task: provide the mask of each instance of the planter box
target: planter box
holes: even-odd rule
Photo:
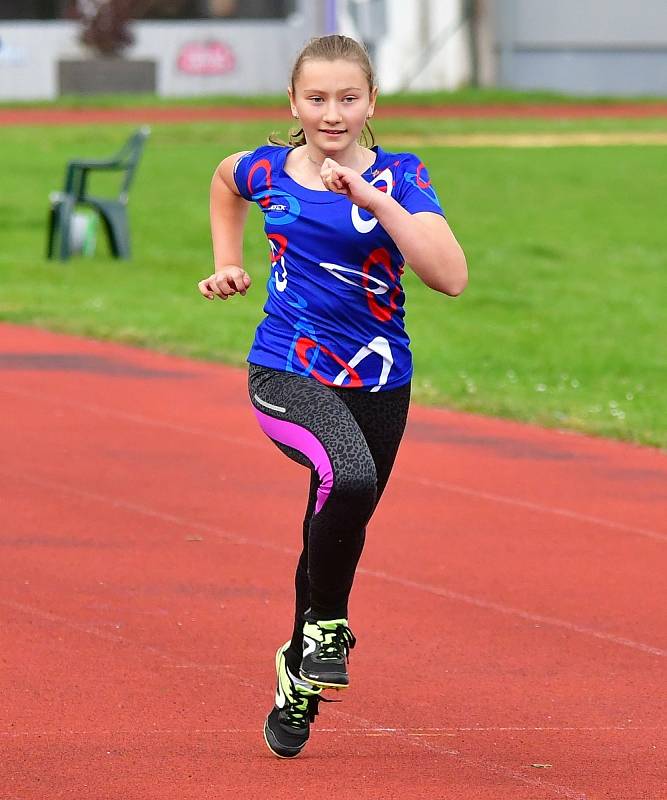
[[[78,60],[62,60],[58,62],[58,90],[60,95],[67,94],[141,93],[156,93],[156,63],[151,60],[131,60],[111,58],[94,58]]]

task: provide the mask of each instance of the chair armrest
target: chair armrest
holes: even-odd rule
[[[84,170],[97,169],[119,169],[123,168],[122,162],[116,159],[105,159],[101,160],[70,160],[67,165],[68,168]]]
[[[86,189],[88,172],[93,171],[118,171],[125,168],[119,163],[117,159],[105,159],[103,160],[72,160],[67,163],[65,173],[64,192],[67,194],[72,194],[80,199],[84,197],[86,193]]]

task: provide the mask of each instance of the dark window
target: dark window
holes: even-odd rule
[[[133,15],[136,19],[284,19],[294,12],[296,0],[137,0],[134,4]],[[76,0],[0,0],[0,19],[69,19],[78,16]]]
[[[282,19],[294,12],[295,0],[145,0],[143,10],[136,16],[146,19],[199,19],[203,18],[234,19]]]
[[[204,0],[208,8],[208,15],[212,17],[253,18],[269,18],[282,19],[295,11],[295,0]]]
[[[0,0],[0,19],[12,20],[31,19],[57,19],[63,17],[64,6],[67,4],[58,0]]]
[[[295,0],[135,0],[133,14],[134,18],[153,19],[269,19],[283,19],[295,11]],[[37,19],[51,20],[75,17],[79,16],[76,0],[0,0],[0,19],[10,20]]]

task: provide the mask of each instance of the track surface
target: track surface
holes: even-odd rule
[[[182,107],[112,108],[10,108],[0,109],[0,125],[51,125],[133,123],[139,124],[208,121],[242,121],[283,119],[289,116],[287,105],[281,107]],[[527,105],[444,105],[435,107],[421,106],[398,106],[378,105],[378,117],[388,119],[416,117],[427,118],[470,118],[475,119],[520,118],[565,119],[667,117],[667,103],[627,104],[618,103],[602,104],[581,104]]]
[[[372,523],[353,595],[351,623],[359,641],[351,660],[352,685],[338,705],[324,705],[303,756],[289,763],[272,758],[260,730],[274,694],[273,654],[290,632],[292,581],[308,475],[263,439],[246,400],[244,371],[2,324],[0,331],[0,422],[4,452],[0,475],[3,516],[0,625],[3,632],[0,799],[62,798],[191,800],[223,797],[274,798],[517,800],[655,800],[665,796],[664,635],[667,462],[659,451],[414,405],[392,482]]]

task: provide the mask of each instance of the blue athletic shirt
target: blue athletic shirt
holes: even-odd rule
[[[271,271],[267,286],[268,296],[264,309],[266,316],[259,325],[247,360],[251,363],[313,377],[324,384],[373,391],[396,388],[409,382],[412,374],[412,358],[404,322],[404,293],[400,282],[405,260],[389,235],[372,215],[352,204],[348,197],[333,192],[309,189],[294,181],[283,169],[291,147],[265,145],[239,158],[233,174],[241,196],[256,203],[264,214],[264,228],[270,245]],[[376,161],[361,177],[387,193],[412,214],[426,211],[444,215],[423,163],[412,153],[389,153],[375,145]]]

